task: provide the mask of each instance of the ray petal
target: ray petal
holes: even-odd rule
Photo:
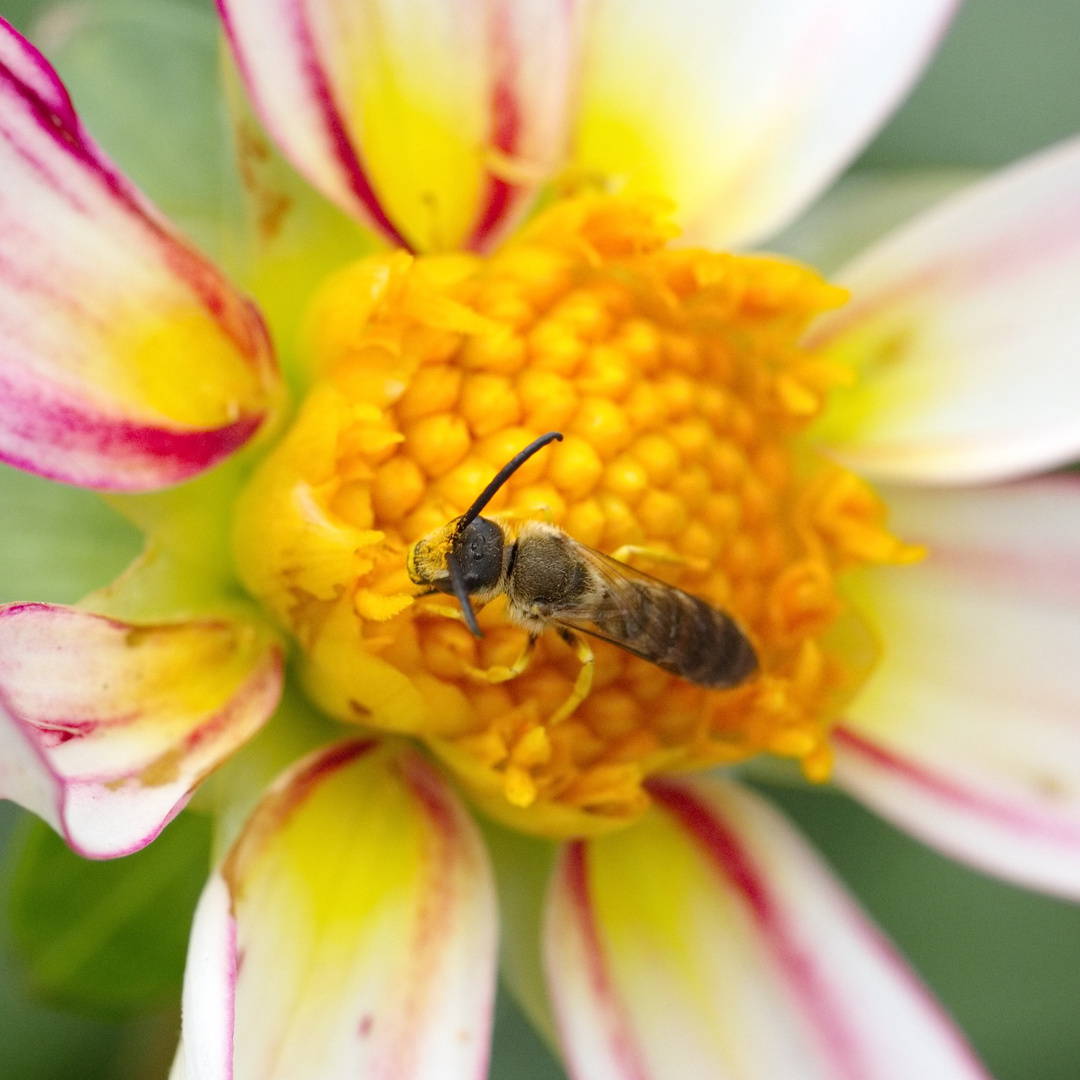
[[[289,771],[268,791],[206,891],[193,929],[184,992],[183,1047],[174,1073],[190,1080],[335,1080],[344,1076],[413,1080],[480,1080],[486,1073],[495,979],[497,919],[491,870],[476,827],[439,776],[413,750],[352,739],[317,751]]]
[[[490,246],[518,216],[564,154],[574,48],[574,4],[541,0],[469,0],[451,5],[431,0],[371,0],[359,4],[336,0],[217,0],[248,93],[268,130],[298,169],[326,196],[397,243],[423,250]]]
[[[101,153],[81,125],[63,85],[42,55],[0,18],[0,460],[57,480],[110,490],[146,490],[178,483],[208,468],[244,444],[262,424],[279,390],[276,368],[260,314],[209,262],[187,245]]]
[[[727,1075],[750,1080],[974,1080],[985,1075],[956,1031],[888,943],[857,908],[813,852],[775,810],[743,788],[713,780],[665,781],[653,789],[657,805],[641,823],[616,834],[567,846],[552,882],[545,931],[549,985],[569,1073],[580,1080],[704,1080]]]
[[[860,605],[877,626],[882,643],[881,663],[836,736],[836,782],[886,817],[949,854],[1016,882],[1080,900],[1080,687],[1074,674],[1080,639],[1080,478],[1066,476],[971,491],[886,491],[894,525],[905,537],[927,543],[930,553],[925,563],[899,570],[868,570],[859,593]]]
[[[101,859],[126,854],[148,844],[183,806],[198,782],[260,728],[274,710],[282,685],[284,660],[272,636],[252,623],[218,617],[152,626],[124,623],[70,607],[23,603],[0,606],[0,797],[16,801],[42,816],[82,855]]]
[[[690,240],[724,248],[758,241],[788,224],[837,176],[906,94],[940,37],[956,5],[952,0],[781,0],[764,4],[750,0],[684,0],[659,6],[649,0],[601,0],[589,9],[584,51],[581,103],[574,147],[574,168],[629,189],[666,195],[675,201]]]
[[[826,347],[861,371],[860,382],[831,408],[819,438],[856,470],[885,481],[953,484],[1004,480],[1067,463],[1080,455],[1080,367],[1076,363],[1080,334],[1080,138],[1024,160],[964,190],[885,237],[835,277],[853,292],[850,305],[824,319],[812,335],[811,344]]]

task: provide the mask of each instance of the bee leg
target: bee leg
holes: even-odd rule
[[[517,660],[510,666],[497,665],[487,669],[482,669],[467,665],[464,670],[470,678],[492,684],[496,684],[512,680],[525,671],[532,659],[538,635],[530,634]]]
[[[697,570],[707,570],[707,565],[703,560],[684,556],[654,548],[643,546],[626,544],[622,546],[612,553],[611,558],[621,562],[628,562],[630,558],[637,556],[641,558],[663,563],[685,565]]]
[[[570,695],[564,703],[548,720],[548,725],[555,725],[568,718],[588,696],[591,690],[595,664],[593,651],[586,641],[563,627],[559,627],[558,632],[565,642],[573,648],[582,666]]]

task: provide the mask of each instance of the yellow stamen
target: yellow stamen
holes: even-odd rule
[[[457,772],[478,801],[502,820],[547,835],[587,834],[625,824],[649,804],[643,783],[652,773],[736,762],[763,751],[796,758],[812,781],[830,774],[829,727],[873,664],[873,649],[837,585],[845,572],[867,562],[908,562],[922,553],[889,535],[876,493],[853,475],[813,454],[800,437],[851,373],[798,346],[812,317],[843,302],[846,294],[806,268],[781,260],[666,247],[674,232],[663,205],[592,195],[558,204],[492,258],[380,256],[349,267],[328,281],[311,306],[306,342],[315,383],[291,431],[251,483],[238,512],[235,546],[244,581],[294,634],[305,656],[305,682],[321,706],[340,719],[418,735]],[[508,623],[499,600],[477,613],[485,638],[474,640],[448,597],[416,598],[405,567],[411,545],[459,516],[502,464],[549,428],[566,436],[528,461],[484,511],[513,523],[529,516],[553,521],[574,537],[730,611],[749,632],[761,660],[761,673],[733,690],[705,691],[603,642],[596,642],[592,690],[572,714],[552,725],[576,680],[580,661],[555,634],[543,635],[529,663],[521,662],[525,634]]]

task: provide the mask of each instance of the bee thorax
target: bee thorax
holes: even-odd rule
[[[510,605],[519,615],[542,621],[550,619],[561,610],[579,605],[595,585],[585,566],[574,556],[572,546],[565,535],[555,530],[529,532],[519,538],[513,568],[507,583],[507,594]]]

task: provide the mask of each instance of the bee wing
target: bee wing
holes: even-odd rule
[[[583,544],[573,541],[575,552],[600,580],[602,586],[586,604],[562,607],[552,614],[555,622],[568,628],[584,632],[648,659],[652,658],[635,645],[635,639],[649,631],[649,597],[675,587]]]
[[[575,553],[590,567],[595,587],[580,605],[552,610],[551,617],[558,625],[597,637],[698,685],[714,688],[733,687],[747,678],[759,668],[756,652],[745,632],[730,614],[704,600],[576,542]]]

